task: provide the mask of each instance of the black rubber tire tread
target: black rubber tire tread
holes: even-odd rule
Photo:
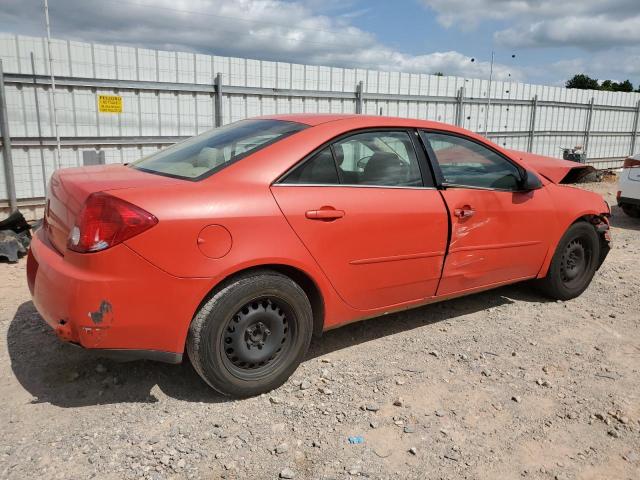
[[[589,286],[598,266],[600,251],[600,240],[594,227],[591,224],[581,221],[574,224],[565,232],[558,245],[553,257],[548,271],[546,277],[537,281],[537,286],[541,292],[550,298],[557,300],[569,300],[577,297],[583,293]],[[583,283],[573,288],[568,288],[562,281],[560,272],[562,255],[569,243],[581,236],[589,240],[591,244],[591,261]]]
[[[305,293],[300,286],[288,277],[277,272],[268,270],[260,270],[239,276],[220,286],[211,297],[200,309],[192,320],[187,337],[187,352],[193,367],[206,383],[222,395],[242,398],[253,396],[273,390],[283,384],[296,369],[305,356],[311,340],[313,328],[313,321],[311,305]],[[225,353],[220,351],[218,340],[229,318],[235,314],[247,301],[262,295],[272,295],[283,299],[294,309],[296,317],[298,333],[288,359],[285,363],[280,364],[274,372],[261,379],[252,381],[242,380],[234,376],[226,369],[221,358]]]

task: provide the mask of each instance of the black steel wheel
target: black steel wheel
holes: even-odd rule
[[[561,280],[567,288],[574,288],[583,284],[585,277],[590,271],[590,263],[595,260],[591,248],[589,240],[584,238],[584,236],[580,236],[569,242],[565,248],[561,258],[560,267],[560,274]]]
[[[267,372],[276,368],[279,361],[287,357],[287,352],[293,344],[292,339],[296,334],[296,321],[290,322],[294,317],[293,308],[281,299],[276,297],[261,297],[248,302],[237,311],[228,321],[221,339],[221,347],[225,353],[224,360],[226,367],[238,377],[250,380],[263,375]]]
[[[313,323],[310,302],[301,287],[287,277],[276,272],[264,271],[241,276],[221,286],[199,311],[191,324],[187,341],[187,350],[192,364],[201,377],[213,388],[223,394],[238,397],[253,396],[273,389],[284,383],[297,367],[304,356],[310,342]]]
[[[569,228],[560,241],[553,257],[546,277],[537,282],[545,294],[554,299],[567,300],[577,297],[588,287],[596,271],[600,254],[600,239],[595,229],[591,224],[584,222],[579,222],[574,224]]]

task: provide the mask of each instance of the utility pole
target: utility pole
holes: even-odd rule
[[[61,162],[61,146],[58,125],[56,99],[56,88],[51,43],[50,25],[48,4],[48,0],[44,0],[44,10],[48,52],[52,93],[53,107],[54,131],[56,139],[56,157],[54,163],[54,169],[58,168]]]
[[[489,111],[491,104],[491,96],[492,82],[493,70],[495,55],[495,51],[492,50],[491,55],[490,71],[489,80],[489,84],[487,94],[487,101],[485,115],[485,138],[488,133],[488,127]]]
[[[6,99],[6,93],[4,83],[4,76],[2,64],[2,60],[0,58],[0,129],[2,137],[4,168],[7,193],[9,199],[10,211],[13,212],[17,210],[17,204],[15,182],[11,146],[11,140],[9,132],[9,126]]]
[[[43,196],[46,197],[47,191],[47,181],[43,142],[39,103],[37,82],[34,53],[31,51],[30,56],[33,78],[35,107],[36,111],[37,127],[38,135],[40,146],[39,150],[40,152],[41,168],[43,184]]]

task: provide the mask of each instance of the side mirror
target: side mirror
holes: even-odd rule
[[[521,178],[519,184],[519,191],[525,192],[532,191],[538,189],[542,187],[542,183],[536,174],[530,171],[523,169],[521,173]]]

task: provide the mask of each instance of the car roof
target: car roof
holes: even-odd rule
[[[311,126],[316,126],[324,123],[341,121],[348,129],[377,126],[384,127],[404,127],[431,128],[442,130],[456,131],[470,133],[453,125],[432,121],[407,118],[356,114],[287,114],[263,116],[257,118],[296,122]]]
[[[352,118],[356,118],[358,115],[340,114],[307,114],[304,113],[300,114],[289,114],[269,115],[257,117],[261,119],[267,119],[287,121],[305,124],[305,125],[314,126],[333,121]]]

